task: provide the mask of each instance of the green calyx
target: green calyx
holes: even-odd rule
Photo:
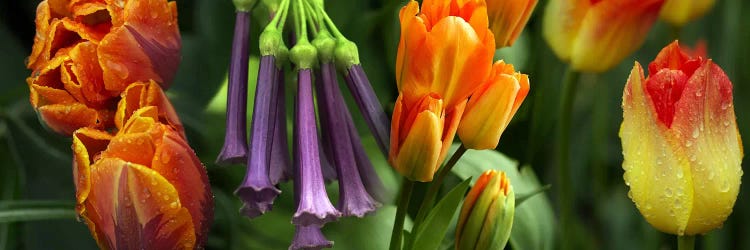
[[[281,0],[261,0],[262,4],[265,5],[269,12],[270,11],[272,13],[277,13],[281,4]],[[234,0],[236,1],[238,0]]]
[[[334,52],[337,44],[336,39],[333,38],[327,30],[321,30],[316,36],[314,40],[313,38],[312,44],[316,47],[321,63],[333,62],[334,58]]]
[[[348,70],[352,65],[360,64],[358,52],[358,49],[355,43],[348,40],[344,38],[338,38],[337,41],[336,47],[334,51],[335,62],[340,71],[344,71]]]
[[[257,0],[233,0],[234,5],[237,11],[248,12],[250,12],[254,6],[256,4]]]
[[[291,50],[290,53],[290,57],[291,61],[295,64],[301,69],[310,69],[316,65],[318,57],[318,52],[315,46],[314,46],[309,42],[305,39],[301,39]]]
[[[281,31],[275,28],[269,26],[262,32],[259,38],[259,45],[261,57],[262,56],[272,55],[278,58],[284,55],[279,55],[288,49],[284,43]]]

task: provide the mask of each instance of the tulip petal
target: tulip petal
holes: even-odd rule
[[[90,191],[91,186],[90,167],[100,156],[98,155],[107,148],[112,136],[105,132],[90,128],[82,128],[74,132],[72,145],[73,153],[73,171],[74,183],[76,188],[77,210],[80,215],[86,207],[82,205],[86,199]]]
[[[657,122],[657,116],[651,103],[651,99],[645,90],[645,81],[642,67],[637,62],[631,72],[623,96],[623,121],[619,134],[622,140],[624,161],[623,165],[625,182],[630,188],[629,195],[647,221],[656,228],[662,231],[677,234],[684,233],[691,213],[690,208],[693,203],[693,179],[687,156],[674,146],[679,144],[679,140],[665,130],[669,129],[663,124]]]
[[[667,0],[660,12],[660,18],[669,23],[676,26],[683,26],[688,22],[696,19],[702,16],[712,8],[716,1],[714,0],[691,0],[687,1],[679,0]]]
[[[680,146],[682,153],[690,160],[689,164],[692,175],[693,201],[691,215],[684,233],[689,235],[700,234],[707,232],[722,225],[731,212],[738,195],[742,173],[741,162],[743,155],[740,137],[738,131],[733,107],[731,82],[721,69],[713,61],[709,60],[699,67],[688,81],[682,94],[683,98],[677,102],[673,127],[674,132],[681,140]]]
[[[400,174],[412,180],[427,182],[432,180],[435,168],[439,164],[438,160],[440,156],[443,143],[442,138],[444,115],[442,111],[442,101],[432,99],[438,102],[437,107],[438,110],[430,109],[424,109],[420,112],[412,111],[412,115],[416,114],[414,118],[402,118],[401,109],[404,104],[400,97],[396,104],[396,111],[394,111],[394,123],[412,125],[407,128],[400,128],[398,124],[393,126],[391,131],[399,131],[397,135],[392,135],[392,141],[400,139],[394,137],[402,137],[400,145],[394,146],[392,143],[389,161]],[[409,122],[401,122],[402,119],[409,119]]]

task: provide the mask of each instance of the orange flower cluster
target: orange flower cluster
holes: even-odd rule
[[[397,171],[411,180],[427,182],[432,180],[434,172],[445,157],[457,131],[464,131],[458,135],[468,148],[480,149],[493,148],[497,145],[500,135],[527,94],[529,86],[527,76],[513,72],[513,67],[502,62],[492,63],[496,45],[495,35],[511,37],[517,36],[512,34],[495,34],[490,30],[487,5],[484,0],[457,1],[453,0],[424,0],[421,9],[416,1],[411,1],[400,11],[401,35],[397,58],[396,72],[399,95],[393,114],[389,160]],[[530,16],[530,11],[518,12]],[[517,30],[506,30],[512,33],[521,33]],[[506,38],[503,43],[511,43]]]
[[[177,21],[176,3],[165,0],[45,0],[37,7],[36,38],[26,66],[34,71],[27,80],[30,90],[30,101],[45,124],[55,132],[73,137],[73,168],[78,214],[87,224],[93,236],[102,249],[132,249],[146,247],[150,249],[200,249],[205,243],[212,218],[213,200],[205,169],[187,142],[182,125],[174,109],[162,89],[168,86],[175,74],[179,63],[181,42]]]
[[[31,92],[30,101],[44,122],[55,132],[70,135],[78,128],[87,127],[110,130],[113,126],[113,114],[121,92],[134,82],[154,80],[166,88],[173,78],[179,63],[181,43],[177,22],[176,3],[163,0],[125,1],[103,0],[93,1],[71,0],[42,1],[37,8],[36,31],[32,51],[26,66],[34,72],[27,80]]]

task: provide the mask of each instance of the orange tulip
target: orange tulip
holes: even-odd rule
[[[498,48],[512,46],[515,41],[521,33],[529,19],[537,3],[537,0],[487,0],[487,6],[489,18],[489,25],[495,37],[495,43]]]
[[[440,164],[445,157],[455,135],[458,124],[466,103],[462,103],[449,110],[445,108],[443,100],[430,95],[425,96],[414,106],[409,106],[404,100],[402,93],[396,102],[391,127],[391,144],[389,156],[389,162],[400,174],[413,181],[427,182],[431,181]]]
[[[166,88],[173,78],[179,62],[181,42],[176,17],[176,4],[165,0],[127,1],[84,1],[57,0],[41,2],[37,8],[36,31],[32,52],[26,66],[34,71],[27,81],[30,89],[32,105],[51,129],[59,133],[69,135],[79,127],[88,127],[103,129],[111,129],[114,108],[119,94],[133,82],[154,80]]]
[[[663,49],[648,66],[649,78],[644,77],[643,68],[636,61],[623,92],[623,120],[619,135],[622,140],[624,179],[630,190],[630,197],[646,220],[660,231],[681,236],[703,234],[721,226],[732,211],[740,189],[742,169],[743,148],[735,117],[732,94],[732,83],[720,67],[711,60],[698,57],[691,57],[674,42]]]
[[[487,9],[483,0],[458,1],[454,0],[424,0],[421,12],[416,1],[412,1],[400,10],[401,36],[397,56],[396,74],[398,89],[404,96],[405,103],[410,106],[427,95],[434,95],[443,100],[445,107],[453,107],[466,100],[469,96],[487,77],[490,71],[495,48],[494,36],[488,28]]]
[[[425,182],[432,180],[434,173],[447,154],[447,150],[452,142],[468,97],[485,81],[490,71],[495,48],[494,36],[488,28],[487,9],[483,0],[460,1],[452,0],[424,0],[421,12],[417,1],[410,1],[400,12],[401,34],[397,58],[397,83],[400,94],[394,111],[391,128],[391,145],[389,155],[389,161],[399,173],[412,180]]]
[[[505,129],[513,117],[528,93],[529,89],[529,80],[527,75],[515,72],[513,65],[498,61],[493,66],[491,75],[487,82],[482,85],[476,92],[472,94],[458,128],[458,135],[464,145],[470,149],[492,149],[496,148],[502,134]]]
[[[579,71],[602,72],[613,67],[641,46],[645,39],[648,31],[657,18],[664,0],[551,0],[546,7],[543,22],[543,36],[552,49],[561,60],[569,62],[572,68]]]
[[[115,135],[91,128],[82,128],[73,133],[74,171],[78,214],[85,220],[93,236],[102,249],[126,249],[148,247],[152,249],[195,249],[204,245],[212,218],[213,201],[205,169],[180,133],[171,126],[160,123],[160,110],[154,106],[145,106],[124,117],[126,121]]]

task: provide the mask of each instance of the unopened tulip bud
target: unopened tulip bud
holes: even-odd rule
[[[457,250],[466,250],[483,249],[499,250],[503,249],[509,239],[512,226],[515,208],[515,198],[513,190],[509,180],[504,172],[500,172],[493,170],[487,170],[481,175],[467,195],[462,206],[456,230],[456,241],[455,246]]]

